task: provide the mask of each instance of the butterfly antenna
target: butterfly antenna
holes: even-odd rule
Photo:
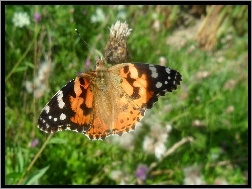
[[[91,48],[83,38],[79,32],[78,29],[75,29],[76,32],[84,43],[85,43],[89,50],[94,52],[98,57],[104,57],[100,54],[102,53],[99,53],[95,50]]]

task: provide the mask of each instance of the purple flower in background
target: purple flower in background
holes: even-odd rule
[[[39,13],[35,13],[34,16],[34,18],[35,22],[39,22],[41,18],[41,15]]]
[[[135,175],[137,178],[143,181],[145,181],[146,180],[147,174],[149,170],[149,168],[147,166],[143,165],[139,165],[137,168]]]
[[[30,144],[31,147],[34,148],[39,144],[39,140],[37,139],[33,139]]]

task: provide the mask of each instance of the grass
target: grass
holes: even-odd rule
[[[248,105],[248,35],[246,15],[239,15],[239,27],[233,27],[232,22],[225,22],[229,29],[222,29],[214,49],[206,52],[199,47],[196,40],[177,35],[177,31],[183,31],[185,35],[191,33],[190,29],[198,19],[190,16],[191,21],[188,25],[182,22],[186,17],[181,6],[131,6],[127,7],[107,6],[17,6],[7,5],[5,12],[5,163],[5,183],[10,185],[21,184],[56,184],[63,185],[76,184],[80,185],[101,184],[174,184],[178,185],[194,183],[198,180],[198,184],[212,184],[225,183],[233,185],[243,185],[248,183]],[[53,95],[80,72],[85,71],[85,63],[89,56],[93,65],[95,57],[74,31],[76,27],[90,47],[102,51],[106,43],[111,25],[115,23],[117,19],[125,20],[133,30],[128,40],[132,62],[141,62],[158,64],[161,56],[167,60],[166,66],[178,70],[182,75],[183,81],[177,90],[162,97],[145,116],[135,131],[120,137],[112,136],[103,141],[90,141],[84,135],[68,131],[59,132],[48,138],[49,134],[41,133],[37,127],[37,120],[40,112]],[[148,137],[152,139],[167,132],[167,139],[162,143],[168,153],[165,157],[158,159],[152,150],[148,151],[143,147]],[[27,90],[28,83],[38,77],[43,61],[52,66],[44,75],[45,79],[34,88],[30,87],[31,93]],[[31,23],[20,27],[16,26],[12,20],[16,12],[27,12]],[[134,174],[144,165],[150,170],[142,180]],[[34,13],[39,13],[41,17],[35,22],[33,17]],[[232,17],[236,21],[237,6]],[[170,44],[169,39],[178,40]],[[104,18],[97,9],[104,13]],[[243,11],[248,9],[240,6]],[[97,22],[91,22],[92,17]],[[165,129],[171,127],[171,132]],[[32,94],[37,92],[38,97]]]

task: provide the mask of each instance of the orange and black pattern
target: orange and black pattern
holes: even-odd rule
[[[96,70],[81,74],[73,80],[66,84],[61,90],[57,92],[43,109],[38,120],[38,125],[39,129],[49,133],[64,130],[70,130],[82,133],[89,137],[89,139],[103,139],[112,134],[122,135],[124,133],[135,129],[136,123],[140,121],[146,110],[152,108],[153,104],[157,101],[159,96],[163,96],[168,92],[175,90],[182,80],[181,74],[175,70],[162,66],[149,64],[133,63],[125,63],[117,64],[109,68],[106,67],[104,61],[100,60],[97,63]]]

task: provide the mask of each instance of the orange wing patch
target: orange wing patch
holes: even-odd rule
[[[153,95],[154,94],[153,91],[149,91],[147,90],[148,86],[148,78],[146,74],[139,75],[139,73],[136,67],[132,64],[126,67],[128,68],[123,67],[120,71],[120,75],[122,76],[123,80],[122,84],[121,85],[124,91],[130,96],[134,95],[135,94],[137,100],[135,100],[135,104],[136,102],[140,107],[143,103],[147,103],[149,100]]]
[[[70,96],[69,98],[71,107],[71,109],[74,113],[74,116],[70,118],[70,121],[77,124],[78,125],[90,124],[91,122],[91,116],[90,111],[92,108],[93,98],[93,94],[91,90],[89,81],[85,78],[81,77],[80,78],[76,78],[74,84],[74,93],[76,94],[74,98],[74,96]]]

